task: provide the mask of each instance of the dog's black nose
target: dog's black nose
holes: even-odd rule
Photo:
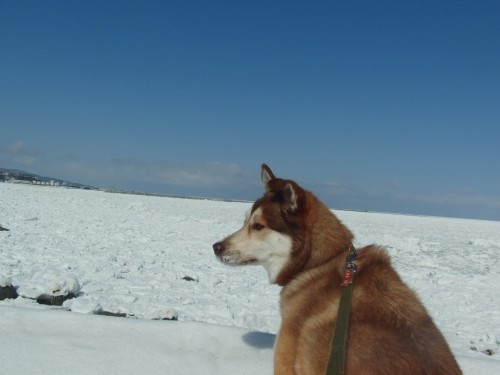
[[[213,245],[214,252],[216,255],[220,255],[223,251],[224,253],[225,248],[224,244],[222,242],[218,242]]]

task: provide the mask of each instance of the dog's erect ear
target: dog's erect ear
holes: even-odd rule
[[[270,190],[269,189],[268,185],[269,181],[276,178],[273,173],[271,169],[266,164],[262,164],[261,171],[261,179],[264,186],[264,189],[266,192]]]
[[[280,179],[276,177],[268,165],[262,163],[261,176],[262,181],[266,194],[272,191],[273,195],[272,200],[279,203],[283,212],[290,214],[295,213],[299,208],[300,204],[303,200],[304,191],[295,183],[293,181]]]
[[[291,183],[287,183],[281,192],[283,200],[282,205],[282,210],[283,210],[288,213],[292,213],[296,211],[298,207],[298,199],[297,192],[293,185]]]

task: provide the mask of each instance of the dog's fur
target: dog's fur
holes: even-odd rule
[[[270,282],[283,286],[281,297],[282,322],[275,348],[274,374],[279,375],[324,375],[326,370],[341,291],[340,285],[346,256],[354,235],[313,194],[303,189],[294,181],[277,178],[265,163],[262,167],[262,179],[265,190],[264,196],[255,202],[246,217],[242,228],[222,241],[213,245],[214,251],[221,261],[232,265],[261,264],[268,270]],[[461,371],[444,338],[413,291],[405,285],[391,265],[388,255],[384,249],[371,245],[359,250],[356,262],[358,269],[355,277],[344,375],[458,375]]]

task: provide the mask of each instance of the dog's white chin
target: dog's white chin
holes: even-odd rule
[[[288,255],[286,256],[275,256],[265,263],[260,263],[266,270],[268,274],[269,279],[269,283],[272,284],[276,283],[276,280],[278,276],[283,269],[285,265],[288,261]]]
[[[290,258],[293,245],[293,241],[290,236],[277,232],[273,232],[268,237],[266,241],[262,243],[260,251],[259,263],[265,268],[268,274],[270,283],[274,284],[278,276],[283,269]]]
[[[253,265],[257,265],[260,263],[255,259],[242,260],[238,258],[228,255],[223,255],[219,257],[219,260],[223,263],[230,266],[238,266]]]
[[[260,265],[264,267],[268,274],[270,284],[274,284],[279,274],[285,265],[288,260],[288,256],[274,256],[264,261],[260,261],[256,259],[252,259],[244,260],[228,255],[219,256],[219,260],[223,263],[227,265],[236,267],[241,266]]]

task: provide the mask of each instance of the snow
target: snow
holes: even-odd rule
[[[225,202],[118,194],[95,191],[0,183],[0,224],[11,230],[0,232],[0,286],[15,285],[20,298],[0,301],[0,374],[64,373],[81,374],[272,374],[274,336],[280,324],[278,303],[279,287],[268,284],[267,272],[261,267],[227,267],[216,260],[210,245],[239,228],[251,203]],[[500,374],[500,222],[359,212],[336,211],[337,216],[356,234],[355,245],[360,246],[374,242],[386,246],[400,275],[419,295],[448,341],[465,374]],[[39,305],[35,299],[43,295],[77,295],[59,307]],[[104,312],[127,315],[123,318],[95,315]]]
[[[1,334],[2,358],[0,369],[1,374],[30,374],[41,373],[64,374],[238,374],[263,374],[272,372],[272,347],[274,338],[272,334],[259,333],[231,327],[226,327],[196,322],[162,322],[139,319],[130,319],[68,313],[63,311],[51,310],[36,310],[7,306],[2,306],[0,313],[2,322],[8,322],[12,324],[2,324]]]

